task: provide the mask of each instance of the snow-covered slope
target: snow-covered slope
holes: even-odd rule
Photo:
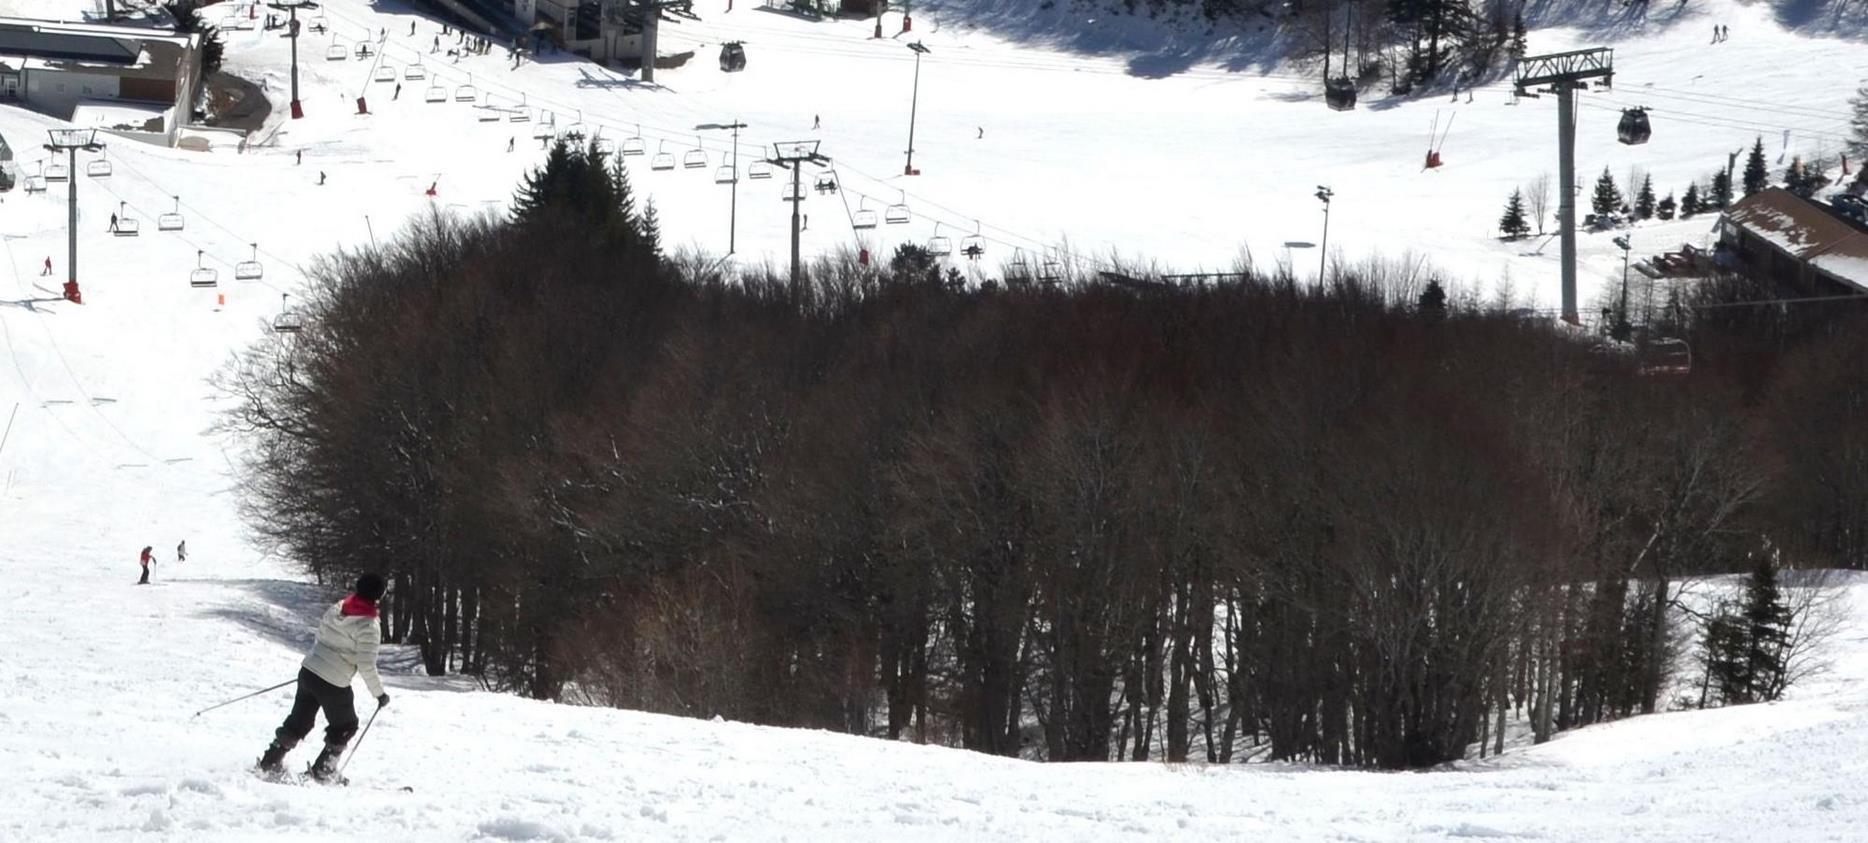
[[[1510,275],[1520,291],[1554,303],[1554,256],[1491,241],[1489,231],[1508,188],[1552,166],[1549,101],[1509,106],[1502,87],[1479,90],[1472,104],[1379,102],[1347,115],[1324,110],[1310,80],[1200,66],[1149,80],[1119,48],[1088,59],[917,15],[916,32],[935,50],[923,64],[915,178],[900,177],[912,56],[897,40],[869,42],[866,22],[811,24],[751,7],[666,29],[668,49],[743,38],[753,62],[745,74],[720,74],[708,50],[652,87],[591,64],[553,58],[511,70],[500,53],[453,62],[427,50],[439,28],[385,1],[331,0],[325,14],[340,43],[385,30],[398,68],[419,53],[450,98],[429,104],[425,82],[374,83],[358,60],[326,61],[318,38],[306,40],[303,122],[275,119],[254,149],[190,153],[111,141],[112,177],[81,182],[84,307],[55,300],[65,269],[63,187],[0,202],[0,426],[0,608],[0,840],[659,839],[1410,839],[1510,835],[1563,840],[1848,839],[1868,817],[1868,803],[1850,787],[1868,759],[1868,586],[1857,586],[1838,671],[1779,705],[1646,718],[1568,734],[1549,745],[1436,775],[1384,775],[1257,766],[1038,765],[854,738],[534,703],[424,676],[402,655],[388,670],[395,700],[363,744],[344,792],[261,784],[245,773],[284,711],[285,691],[191,719],[193,710],[292,677],[310,620],[330,595],[251,547],[239,526],[223,440],[204,434],[215,418],[208,378],[233,350],[256,339],[316,254],[386,236],[412,213],[497,209],[538,154],[538,108],[617,140],[636,132],[680,155],[696,122],[745,119],[744,161],[758,142],[820,137],[847,191],[807,200],[813,254],[853,242],[844,209],[906,201],[916,220],[871,233],[872,248],[980,228],[993,262],[1062,243],[1097,257],[1113,246],[1187,266],[1228,263],[1243,241],[1268,262],[1284,240],[1316,240],[1315,183],[1336,188],[1330,243],[1348,256],[1413,251],[1470,278]],[[1716,11],[1618,45],[1618,91],[1587,95],[1580,171],[1650,166],[1664,188],[1709,170],[1754,133],[1793,127],[1792,147],[1808,152],[1839,140],[1850,69],[1865,64],[1861,46],[1784,35],[1749,6],[1714,4]],[[631,176],[657,203],[672,240],[720,252],[725,244],[728,194],[707,169],[654,172],[634,157]],[[783,254],[784,209],[776,180],[741,183],[741,258]],[[283,108],[285,44],[271,34],[231,30],[229,67],[267,83]],[[1656,141],[1633,150],[1612,144],[1608,106],[1655,105]],[[31,171],[48,118],[0,107],[0,129]],[[460,84],[531,109],[531,123],[483,122],[452,95]],[[1441,171],[1419,172],[1427,127],[1458,112]],[[1639,229],[1637,245],[1702,237],[1707,221]],[[162,560],[154,587],[134,587],[136,551],[150,544]],[[1619,255],[1593,234],[1584,251],[1596,284]],[[143,221],[139,238],[106,235],[107,216],[122,209]],[[153,230],[176,196],[188,223],[181,233]],[[1586,43],[1576,32],[1543,31],[1534,51]],[[188,287],[196,262],[220,270],[218,290]],[[1732,25],[1732,41],[1714,48],[1700,42],[1713,19]],[[264,278],[234,283],[233,264],[257,256]],[[700,141],[717,167],[728,138]],[[185,537],[192,558],[174,564],[172,547]]]

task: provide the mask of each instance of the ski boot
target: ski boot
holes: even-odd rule
[[[283,778],[285,774],[283,762],[285,756],[293,746],[295,742],[285,742],[275,739],[265,751],[256,764],[256,770],[262,776],[275,779]]]
[[[333,785],[343,785],[347,782],[338,775],[337,768],[345,747],[327,745],[307,771],[307,776],[320,784]]]

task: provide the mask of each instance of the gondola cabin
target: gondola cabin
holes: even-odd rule
[[[1651,125],[1645,108],[1631,108],[1623,111],[1618,126],[1618,141],[1626,145],[1638,145],[1647,143],[1651,135]]]
[[[1355,108],[1357,96],[1356,89],[1353,81],[1347,77],[1339,77],[1326,80],[1325,98],[1329,109],[1340,111],[1349,111]]]
[[[720,55],[720,67],[723,72],[736,72],[743,71],[746,66],[746,56],[742,42],[734,41],[722,44]]]

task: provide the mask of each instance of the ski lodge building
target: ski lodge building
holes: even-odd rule
[[[181,126],[191,121],[201,77],[201,36],[143,27],[0,17],[0,102],[18,105],[86,127],[103,129],[137,140],[168,146],[174,146]]]
[[[1739,270],[1755,277],[1770,280],[1802,295],[1858,293],[1868,291],[1868,233],[1822,205],[1780,188],[1768,188],[1736,202],[1723,214],[1717,229],[1720,251],[1736,263]]]

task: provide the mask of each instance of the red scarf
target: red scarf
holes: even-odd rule
[[[378,610],[376,604],[353,593],[344,600],[340,611],[342,616],[363,616],[373,618],[378,617]]]

